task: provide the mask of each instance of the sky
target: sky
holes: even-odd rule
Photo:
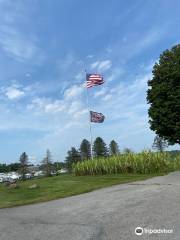
[[[158,62],[159,55],[165,50],[180,42],[179,14],[180,0],[156,0],[152,1],[136,0],[97,0],[0,0],[0,133],[0,163],[8,163],[18,161],[20,154],[25,151],[29,156],[31,162],[36,163],[44,157],[47,148],[51,150],[54,161],[63,161],[68,150],[73,146],[78,147],[83,138],[89,139],[88,114],[86,102],[86,90],[84,86],[85,78],[85,70],[89,73],[101,73],[106,81],[103,85],[89,89],[88,93],[91,110],[103,113],[106,117],[104,124],[92,124],[93,139],[100,135],[108,145],[113,138],[117,141],[121,150],[127,147],[135,151],[140,151],[144,149],[151,149],[155,134],[149,129],[148,116],[148,107],[146,99],[147,82],[152,76],[152,68],[155,62]],[[172,148],[177,149],[178,145]]]

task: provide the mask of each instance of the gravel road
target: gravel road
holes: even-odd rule
[[[160,240],[158,239],[176,240],[180,240],[180,172],[175,172],[168,175],[154,178],[144,181],[142,181],[110,187],[80,195],[43,203],[6,209],[0,209],[0,240],[94,240],[123,240],[150,239]],[[135,234],[135,227],[143,227],[143,234],[139,236]],[[168,233],[146,233],[152,231],[168,231]]]

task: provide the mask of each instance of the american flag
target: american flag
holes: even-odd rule
[[[90,121],[96,123],[102,123],[104,121],[105,117],[102,113],[101,113],[90,111]]]
[[[92,86],[100,85],[104,83],[103,76],[100,74],[86,74],[86,87],[89,88],[94,87]]]

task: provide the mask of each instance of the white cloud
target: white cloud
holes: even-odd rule
[[[42,59],[42,52],[37,46],[37,39],[32,33],[30,34],[24,32],[19,24],[19,23],[27,20],[27,13],[25,4],[18,4],[13,1],[6,0],[4,1],[0,1],[5,4],[2,4],[2,8],[0,10],[1,19],[0,28],[0,47],[4,52],[6,55],[16,60],[21,61],[34,60],[36,63],[41,57]]]
[[[76,112],[83,110],[83,107],[84,103],[82,99],[82,94],[83,90],[84,90],[82,85],[74,85],[68,88],[67,88],[63,95],[64,96],[60,99],[55,99],[43,97],[44,98],[38,97],[34,97],[31,102],[27,107],[28,110],[34,110],[34,113],[38,114],[49,113],[55,113],[64,112],[67,117],[67,114],[73,114]]]
[[[64,101],[58,100],[52,101],[52,100],[45,98],[35,98],[33,99],[31,104],[29,104],[27,108],[30,110],[32,110],[32,109],[39,112],[50,113],[56,113],[60,112],[64,110],[66,106],[65,105],[63,102]]]
[[[30,73],[26,73],[25,76],[27,77],[31,77],[31,74]]]
[[[91,64],[91,69],[97,69],[98,71],[102,71],[102,72],[106,71],[110,69],[112,65],[112,61],[110,60],[103,60],[101,61],[97,61]]]
[[[73,86],[67,89],[66,89],[64,94],[65,98],[71,98],[78,97],[82,94],[83,90],[84,90],[82,85],[73,85]]]
[[[25,92],[24,91],[17,88],[17,87],[12,86],[7,88],[6,87],[5,94],[10,100],[18,99],[24,96],[25,94]]]
[[[74,117],[73,115],[74,119],[78,120],[84,116],[87,115],[88,117],[87,113],[88,115],[88,110],[86,109],[82,109],[82,110],[75,112]]]
[[[91,69],[97,68],[99,64],[99,61],[97,61],[91,64]]]
[[[94,97],[98,97],[102,96],[106,94],[107,90],[106,88],[103,88],[101,89],[94,94]]]
[[[153,65],[154,67],[155,63],[159,63],[159,59],[155,59],[157,60],[152,60],[148,63],[150,64],[145,65],[144,63],[144,66],[141,67],[143,68],[147,71],[148,71],[152,72],[153,68]]]
[[[80,126],[80,123],[74,121],[74,120],[70,122],[69,122],[66,124],[65,125],[60,131],[61,132],[65,130],[67,130],[71,128],[77,126],[75,127]]]
[[[6,86],[1,87],[0,91],[2,92],[2,96],[6,95],[5,96],[9,99],[11,100],[18,99],[19,99],[25,96],[27,97],[27,96],[31,97],[35,95],[35,92],[36,84],[35,84],[24,86],[21,84],[20,85],[16,79],[12,79],[14,80],[11,80],[11,85],[7,87],[4,87]]]
[[[44,109],[46,113],[54,113],[63,111],[65,108],[65,107],[62,103],[61,101],[56,100],[55,102],[47,104],[48,105],[45,105]]]
[[[37,157],[32,155],[33,156],[28,156],[28,160],[31,162],[36,162],[37,161]]]
[[[34,60],[37,64],[38,61],[38,63],[42,61],[44,57],[44,55],[39,47],[37,47],[37,41],[34,37],[32,38],[31,36],[27,36],[21,32],[10,26],[6,25],[0,25],[0,47],[8,56],[20,61]]]
[[[81,72],[80,72],[75,76],[76,80],[81,81],[79,80],[83,80],[84,77],[85,79],[85,72],[84,74]]]
[[[110,75],[108,76],[107,77],[107,82],[110,82],[114,80],[118,80],[116,79],[121,76],[125,71],[125,70],[120,67],[115,67],[117,68],[112,69],[112,71]]]
[[[61,71],[67,71],[72,65],[73,64],[74,64],[76,60],[74,56],[70,53],[68,53],[63,59],[59,59],[57,63],[58,67],[58,69],[59,67]]]
[[[108,94],[104,96],[103,99],[105,101],[110,101],[108,100],[112,99],[113,96],[110,94]]]
[[[145,72],[144,74],[136,76],[134,81],[129,80],[128,82],[123,81],[113,87],[107,87],[106,92],[100,91],[99,98],[99,105],[97,106],[105,115],[109,116],[108,121],[117,121],[116,123],[119,128],[125,127],[127,130],[129,126],[134,124],[134,122],[139,123],[141,120],[141,125],[145,126],[148,130],[147,110],[146,95],[147,85],[147,81],[152,77],[151,73]],[[136,131],[141,130],[141,126],[140,128],[138,124]],[[121,125],[119,125],[118,121],[121,121]],[[105,100],[106,104],[103,104]]]
[[[111,60],[104,60],[106,61],[102,61],[100,62],[98,67],[99,71],[105,71],[111,68],[112,64]]]
[[[73,86],[69,88],[65,91],[62,99],[58,99],[54,100],[50,98],[43,98],[37,97],[33,98],[32,102],[28,105],[27,109],[31,110],[33,109],[37,114],[40,113],[55,113],[62,112],[70,114],[74,114],[74,113],[82,110],[83,108],[83,103],[81,100],[81,98],[83,90],[83,86],[81,85],[73,85]]]
[[[140,53],[144,50],[156,43],[158,42],[166,35],[167,31],[167,26],[162,26],[160,29],[158,26],[155,28],[150,29],[147,33],[146,32],[143,36],[138,42],[134,43],[133,44],[129,46],[131,51],[131,56],[129,57],[134,57],[135,55]]]
[[[81,101],[73,101],[73,103],[72,101],[68,107],[67,111],[69,114],[73,114],[79,112],[77,111],[81,111],[83,107],[83,105]]]
[[[87,55],[87,58],[91,59],[91,58],[95,57],[94,56],[90,54],[91,55]]]

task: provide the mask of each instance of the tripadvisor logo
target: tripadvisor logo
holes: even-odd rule
[[[139,227],[138,226],[135,230],[135,234],[138,235],[142,235],[143,233],[143,228]]]
[[[168,234],[172,233],[171,234],[173,233],[173,229],[167,229],[165,228],[161,229],[157,228],[159,229],[155,229],[145,228],[144,228],[139,227],[135,228],[135,234],[141,236],[139,235],[146,234]]]

